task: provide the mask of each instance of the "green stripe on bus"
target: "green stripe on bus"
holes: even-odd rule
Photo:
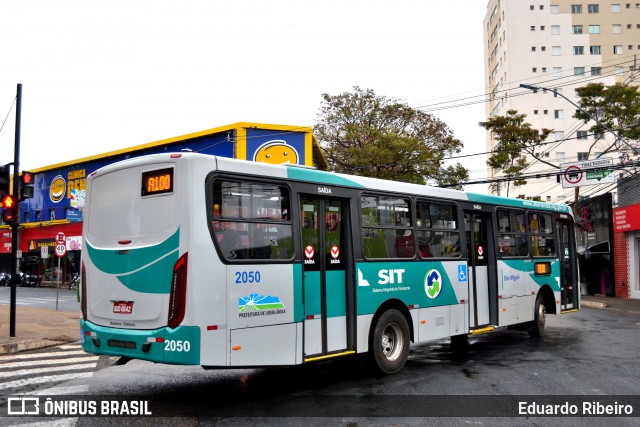
[[[87,244],[88,255],[97,269],[104,273],[116,276],[123,285],[136,292],[149,293],[169,293],[173,268],[179,257],[179,235],[179,228],[174,234],[164,241],[156,245],[141,248],[125,249],[99,249]]]

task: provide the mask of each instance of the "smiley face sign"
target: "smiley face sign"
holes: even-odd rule
[[[289,145],[283,140],[271,140],[261,145],[256,151],[253,160],[257,162],[262,162],[272,164],[284,164],[288,163],[293,164],[298,164],[299,157],[297,151],[293,146]]]

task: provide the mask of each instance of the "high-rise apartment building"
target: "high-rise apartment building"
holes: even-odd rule
[[[527,115],[526,121],[536,129],[553,129],[546,143],[535,153],[537,158],[529,157],[531,164],[525,174],[531,176],[525,186],[515,187],[504,182],[494,190],[499,195],[538,197],[545,201],[565,203],[573,201],[574,189],[564,189],[557,179],[559,165],[586,160],[611,158],[616,165],[620,163],[621,151],[605,152],[616,140],[611,134],[592,134],[588,129],[592,126],[574,118],[578,101],[575,89],[592,82],[601,82],[608,86],[619,82],[638,85],[640,80],[640,2],[557,0],[489,0],[484,21],[485,45],[485,77],[488,96],[486,111],[487,118],[504,115],[511,109]],[[615,191],[615,184],[581,187],[582,196]],[[497,143],[487,131],[487,149],[491,152]],[[520,87],[521,83],[547,89],[535,92]],[[501,177],[501,171],[489,170],[489,178]]]

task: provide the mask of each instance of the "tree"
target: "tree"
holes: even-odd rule
[[[556,166],[537,156],[535,150],[548,136],[553,130],[547,129],[537,130],[532,128],[530,124],[525,122],[526,114],[520,114],[515,110],[508,110],[505,116],[496,116],[485,122],[480,122],[479,125],[492,132],[493,138],[497,141],[494,150],[488,159],[487,164],[494,169],[503,172],[507,179],[507,189],[506,196],[509,196],[510,187],[512,180],[515,187],[524,185],[528,182],[522,178],[523,172],[530,164],[525,155],[530,155],[542,162],[554,167]],[[497,183],[492,183],[490,187],[494,193],[497,189]]]
[[[592,125],[588,130],[596,135],[601,135],[612,130],[623,140],[616,138],[614,143],[603,149],[602,154],[616,150],[628,156],[633,155],[640,137],[640,92],[638,87],[619,83],[609,86],[599,83],[591,83],[575,90],[580,98],[579,103],[581,110],[576,111],[574,117]],[[600,139],[596,138],[596,142],[589,147],[589,153]],[[636,143],[631,143],[627,140],[632,140]]]
[[[337,95],[322,94],[323,102],[317,117],[317,123],[314,127],[314,134],[320,140],[328,161],[330,170],[357,175],[422,184],[430,182],[440,185],[459,185],[468,178],[468,170],[458,163],[454,166],[443,167],[444,158],[460,152],[462,144],[445,124],[432,116],[397,100],[376,95],[372,89],[363,90],[356,86],[353,92],[347,92]]]

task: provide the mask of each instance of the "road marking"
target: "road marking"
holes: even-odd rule
[[[87,372],[83,373],[66,374],[47,376],[25,379],[16,380],[0,384],[0,390],[4,390],[13,388],[24,387],[30,385],[42,384],[52,382],[56,382],[69,381],[75,379],[82,378],[86,378],[92,376],[94,372]]]
[[[24,393],[26,395],[67,395],[86,394],[89,390],[89,384],[83,384],[82,385],[70,386],[64,386],[52,387],[36,391]]]
[[[90,369],[96,367],[96,362],[94,361],[89,363],[59,366],[39,368],[21,369],[15,371],[5,372],[0,372],[0,378],[7,378],[19,376],[40,374],[45,373],[57,372],[62,370],[67,371]]]
[[[79,355],[83,354],[87,355],[89,354],[81,350],[76,351],[72,351],[56,352],[33,354],[28,354],[6,355],[0,356],[0,363],[4,359],[9,359],[13,360],[18,359],[22,360],[29,359],[34,359],[59,356],[57,357],[66,357],[72,355]],[[4,364],[0,364],[0,367],[5,365]]]
[[[92,360],[97,362],[100,356],[94,356],[88,355],[84,357],[72,358],[62,358],[46,360],[42,361],[41,365],[58,365],[70,363],[76,363],[90,361]],[[32,366],[34,365],[34,361],[24,361],[20,362],[16,362],[10,363],[0,364],[0,369],[7,368],[16,368]]]

